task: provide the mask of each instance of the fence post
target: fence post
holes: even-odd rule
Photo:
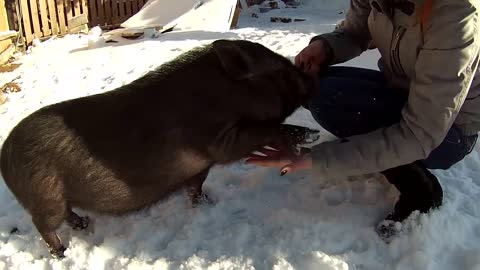
[[[6,11],[5,0],[0,0],[0,32],[9,30],[9,26]],[[11,40],[0,41],[0,53],[4,51],[11,43]]]

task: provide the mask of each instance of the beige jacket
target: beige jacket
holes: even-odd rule
[[[430,17],[421,30],[418,13],[425,0],[409,0],[415,4],[414,14],[409,15],[397,8],[393,12],[389,12],[387,0],[351,0],[351,5],[344,22],[336,31],[313,38],[324,38],[332,49],[332,64],[342,63],[359,55],[368,48],[372,41],[381,53],[381,69],[393,85],[398,86],[409,92],[408,102],[403,111],[400,123],[365,134],[349,137],[346,142],[334,141],[320,144],[312,147],[312,155],[314,166],[314,173],[319,177],[335,178],[376,172],[426,158],[444,139],[453,122],[462,129],[465,135],[475,135],[480,129],[480,72],[477,68],[479,61],[480,33],[479,0],[434,0]]]

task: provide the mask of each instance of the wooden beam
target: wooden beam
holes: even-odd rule
[[[47,36],[51,35],[51,29],[49,23],[49,18],[47,4],[47,0],[39,0],[40,11],[41,15],[41,19],[43,32],[43,36]],[[24,13],[23,16],[24,17],[29,15]],[[25,1],[29,3],[31,1]],[[24,1],[26,0],[22,0]]]
[[[30,20],[28,4],[28,0],[20,0],[21,4],[21,9],[23,22],[22,22],[24,30],[24,34],[26,39],[26,42],[29,43],[33,40],[32,30],[30,24]]]
[[[29,3],[31,11],[31,17],[33,28],[34,37],[39,38],[43,36],[42,31],[40,27],[39,11],[37,5],[37,1],[30,1]]]
[[[0,65],[2,65],[8,62],[11,57],[12,57],[15,52],[15,48],[14,44],[10,44],[7,48],[7,49],[2,52],[0,52]]]
[[[52,30],[52,35],[56,35],[59,34],[59,26],[57,16],[57,11],[56,4],[55,0],[48,0],[47,5],[48,3],[49,18],[50,26],[51,32]],[[30,3],[33,2],[35,1],[30,1]]]
[[[0,32],[0,41],[8,40],[18,36],[18,32],[13,30],[7,30],[9,31],[4,31]]]
[[[73,17],[72,18],[68,20],[68,27],[69,29],[75,27],[83,25],[88,24],[88,16],[85,14],[80,14],[80,15]]]
[[[64,1],[62,0],[55,0],[56,3],[58,8],[58,17],[60,29],[60,34],[65,34],[67,33],[66,18],[64,8]]]

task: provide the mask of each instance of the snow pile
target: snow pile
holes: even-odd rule
[[[398,238],[388,245],[381,241],[374,231],[374,226],[392,208],[398,194],[384,179],[374,176],[340,182],[326,189],[306,171],[280,177],[278,171],[237,163],[212,170],[203,189],[219,203],[215,205],[190,209],[186,194],[176,194],[147,210],[120,217],[111,217],[78,211],[91,217],[92,223],[87,231],[74,231],[63,225],[58,233],[68,247],[66,259],[59,261],[52,259],[29,217],[17,202],[1,180],[0,183],[0,270],[9,269],[273,269],[277,270],[298,269],[342,270],[351,269],[432,269],[439,270],[462,269],[471,270],[480,269],[480,209],[478,202],[480,191],[480,150],[478,145],[471,155],[448,171],[434,171],[445,189],[445,201],[441,209],[415,219]],[[16,81],[24,90],[9,95],[9,101],[0,107],[0,144],[14,125],[24,117],[42,106],[68,99],[108,91],[133,80],[157,66],[196,46],[221,38],[247,39],[258,42],[291,59],[301,50],[316,33],[330,31],[342,16],[339,4],[328,1],[304,1],[306,6],[295,9],[279,9],[253,17],[254,7],[241,14],[239,29],[227,32],[194,31],[162,34],[158,39],[122,40],[118,43],[97,44],[93,49],[88,49],[89,37],[70,36],[41,43],[20,61],[24,64],[12,73],[0,73],[0,84],[20,76]],[[319,128],[307,110],[300,109],[287,120],[292,123]],[[377,52],[371,50],[347,65],[376,68]],[[301,17],[307,21],[287,23],[269,23],[269,16]],[[331,137],[324,131],[322,141]],[[19,232],[10,233],[15,226]]]

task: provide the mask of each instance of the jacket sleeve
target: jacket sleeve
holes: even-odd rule
[[[365,134],[350,137],[345,140],[328,142],[317,145],[312,148],[313,167],[314,173],[317,177],[335,178],[377,172],[426,158],[444,139],[449,129],[453,123],[467,95],[479,62],[479,16],[474,7],[468,5],[468,1],[455,1],[454,4],[434,7],[432,11],[431,24],[425,30],[425,40],[423,48],[419,52],[415,68],[415,74],[411,81],[408,101],[402,112],[402,118],[400,123]],[[453,14],[450,10],[457,10]]]
[[[353,58],[358,56],[367,49],[371,40],[371,36],[368,27],[368,18],[371,8],[369,0],[351,0],[349,9],[347,12],[345,20],[339,28],[332,32],[319,35],[314,37],[310,42],[320,39],[326,40],[332,51],[332,55],[330,55],[331,63],[332,65],[345,62]]]

